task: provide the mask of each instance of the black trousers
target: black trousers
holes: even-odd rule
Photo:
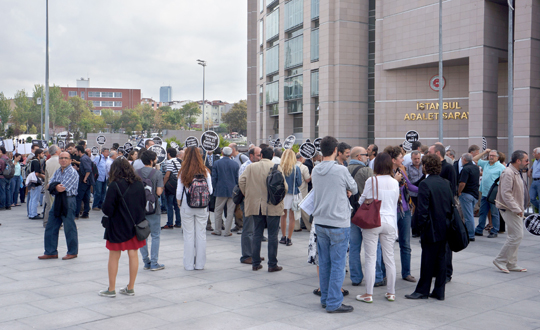
[[[452,255],[452,251],[449,246],[450,245],[446,244],[446,278],[447,278],[451,279],[453,274]]]
[[[436,297],[444,298],[446,277],[446,262],[447,240],[433,243],[429,243],[422,239],[421,245],[422,249],[421,260],[421,270],[420,277],[415,292],[425,295],[429,295],[432,281],[432,277],[436,277],[435,286],[432,292]]]

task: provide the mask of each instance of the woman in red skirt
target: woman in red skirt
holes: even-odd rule
[[[110,219],[102,221],[105,228],[104,240],[106,239],[106,246],[109,251],[108,273],[109,277],[109,287],[105,290],[100,291],[98,295],[112,298],[116,296],[115,285],[121,251],[128,250],[129,262],[129,271],[130,277],[128,285],[118,291],[122,294],[132,296],[135,294],[134,287],[138,269],[138,249],[146,244],[146,240],[140,241],[136,238],[135,225],[141,222],[145,219],[145,210],[146,198],[143,184],[127,160],[123,158],[117,158],[111,166],[109,177],[109,184],[105,199],[102,207],[103,213]]]

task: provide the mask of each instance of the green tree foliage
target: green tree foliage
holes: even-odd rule
[[[246,135],[247,131],[247,104],[246,100],[241,100],[233,105],[230,111],[222,116],[222,121],[228,125],[229,132],[237,132],[241,134]]]
[[[25,90],[17,91],[14,98],[15,108],[12,114],[12,119],[14,123],[15,123],[17,127],[21,127],[22,125],[27,126],[29,117],[30,117],[30,112],[33,106],[31,101],[28,96]],[[26,130],[22,131],[26,133]]]
[[[29,130],[29,133],[32,134],[37,134],[37,127],[34,125],[32,125]]]
[[[201,110],[196,102],[191,102],[186,104],[180,109],[180,113],[183,118],[184,118],[185,122],[188,127],[192,127],[192,125],[196,122],[196,118],[200,115],[202,114],[202,110]]]
[[[179,146],[179,147],[183,148],[184,147],[184,143],[179,140],[178,139],[176,136],[173,136],[165,140],[165,142],[167,142],[168,147],[170,146],[171,142],[176,142]]]
[[[101,110],[101,116],[103,119],[105,124],[109,129],[111,133],[117,132],[122,126],[121,118],[121,114],[110,109],[105,109]]]
[[[10,125],[8,129],[6,131],[6,137],[9,138],[13,138],[15,134],[15,129],[14,131],[13,125]]]
[[[11,108],[10,101],[5,97],[3,92],[0,92],[0,119],[2,123],[2,127],[3,129],[8,122],[11,116],[12,111]]]

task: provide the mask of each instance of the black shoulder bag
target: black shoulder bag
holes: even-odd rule
[[[117,183],[116,185],[121,197],[122,202],[128,213],[134,225],[136,233],[136,236],[139,241],[143,241],[147,239],[151,232],[148,220],[144,220],[138,224],[135,224],[135,223],[128,207],[125,201],[124,196],[130,188],[130,184],[128,187],[124,193],[125,194],[122,194]]]

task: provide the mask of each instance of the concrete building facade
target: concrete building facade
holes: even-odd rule
[[[438,141],[438,86],[443,85],[444,144],[461,153],[471,144],[481,145],[484,137],[488,147],[506,152],[508,144],[508,5],[506,0],[443,0],[443,79],[438,79],[438,46],[439,0],[345,0],[341,1],[321,0],[259,0],[248,2],[248,138],[259,143],[266,142],[270,136],[284,138],[292,133],[302,139],[332,135],[353,145],[366,145],[374,142],[380,146],[403,144],[407,130],[416,130],[425,145]],[[540,136],[534,128],[540,126],[540,0],[516,0],[514,19],[514,149],[530,150],[540,145]],[[295,48],[299,43],[304,47],[300,52]],[[313,56],[317,50],[318,59]]]

